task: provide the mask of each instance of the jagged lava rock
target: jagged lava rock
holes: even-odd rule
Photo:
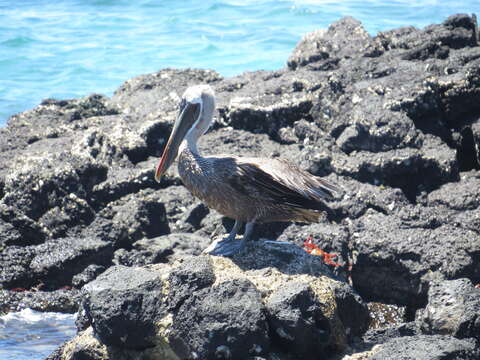
[[[368,358],[372,360],[382,360],[386,359],[399,360],[438,360],[457,359],[472,360],[477,359],[480,354],[473,339],[457,339],[453,337],[438,335],[418,335],[407,337],[395,338],[383,344],[379,345],[377,349],[373,350],[373,356]]]
[[[432,282],[428,292],[428,297],[429,301],[425,309],[420,310],[417,316],[417,320],[425,333],[432,334],[447,334],[452,335],[458,338],[466,338],[475,337],[478,341],[480,337],[480,288],[474,288],[472,283],[467,279],[458,279],[456,280],[443,280]]]
[[[450,220],[452,212],[420,207],[407,207],[399,214],[391,216],[369,209],[364,216],[353,222],[351,227],[352,241],[350,245],[355,258],[352,273],[353,282],[361,295],[368,299],[380,299],[387,302],[412,306],[416,308],[426,305],[428,285],[433,273],[437,271],[449,279],[467,276],[477,279],[479,273],[480,239],[479,234],[465,226],[460,226]]]
[[[203,256],[191,257],[173,265],[161,264],[144,267],[112,267],[84,288],[82,328],[89,332],[88,324],[101,343],[113,351],[121,349],[152,352],[159,354],[174,354],[172,358],[185,359],[195,357],[206,359],[245,359],[268,355],[272,350],[316,360],[319,353],[328,354],[346,347],[349,336],[360,335],[366,330],[369,317],[367,307],[351,288],[333,277],[318,257],[311,256],[294,245],[261,242],[253,245],[248,254],[230,259],[219,257]],[[65,350],[60,358],[68,359],[75,355]],[[81,340],[85,335],[80,334],[71,344]],[[67,345],[63,349],[73,349],[73,345]]]

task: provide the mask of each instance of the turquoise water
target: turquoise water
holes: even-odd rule
[[[284,66],[287,58],[302,34],[328,25],[342,16],[351,15],[361,20],[368,31],[372,33],[404,25],[424,26],[431,23],[443,21],[450,14],[459,12],[480,14],[480,0],[464,0],[461,5],[455,1],[417,0],[410,1],[404,0],[387,1],[375,0],[282,0],[202,0],[165,0],[161,1],[145,0],[130,1],[122,0],[85,0],[69,1],[33,0],[12,1],[0,0],[0,127],[11,114],[31,108],[46,97],[65,98],[78,97],[94,92],[110,95],[125,80],[136,75],[156,71],[165,67],[193,67],[214,69],[226,76],[235,75],[247,70],[276,69]]]

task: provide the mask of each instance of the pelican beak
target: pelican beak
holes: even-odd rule
[[[155,180],[159,182],[164,174],[174,161],[177,156],[180,145],[189,131],[200,117],[201,109],[201,103],[195,103],[185,102],[185,104],[181,107],[179,116],[176,121],[161,158],[157,166],[155,176]]]

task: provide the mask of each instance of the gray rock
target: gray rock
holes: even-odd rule
[[[238,279],[223,282],[217,286],[194,291],[180,306],[174,315],[172,330],[169,336],[170,343],[175,352],[182,358],[197,357],[203,359],[245,359],[251,356],[259,355],[267,353],[269,349],[268,327],[260,294],[249,280]]]
[[[454,182],[443,185],[442,187],[428,194],[428,206],[444,205],[452,209],[459,210],[470,210],[480,208],[480,194],[478,190],[480,187],[480,173],[477,171],[463,172],[459,182]]]
[[[468,229],[453,225],[449,221],[449,212],[437,212],[427,208],[407,208],[400,216],[390,216],[370,210],[356,222],[350,231],[352,235],[351,247],[354,258],[352,277],[356,289],[367,299],[377,300],[416,307],[420,307],[426,304],[430,273],[437,271],[448,279],[466,276],[477,277],[479,272],[478,255],[480,251],[480,239],[479,234]]]
[[[52,290],[64,286],[70,286],[74,275],[81,272],[90,264],[102,265],[103,266],[110,265],[113,252],[113,248],[109,242],[94,238],[71,238],[64,238],[51,240],[30,249],[34,254],[28,261],[28,282],[22,287],[29,287],[39,283],[47,290]],[[6,282],[4,286],[13,287],[12,283]]]
[[[43,312],[50,312],[73,313],[77,312],[81,299],[80,291],[75,289],[69,289],[65,288],[51,291],[16,289],[16,291],[0,290],[0,313],[17,312],[21,310],[29,308],[30,309]]]
[[[371,38],[363,27],[360,22],[350,17],[346,17],[332,24],[327,31],[321,30],[306,35],[297,46],[287,62],[290,69],[295,69],[300,66],[305,66],[313,63],[316,69],[323,65],[320,69],[325,70],[330,70],[336,68],[333,64],[325,68],[325,60],[339,59],[362,56],[366,56],[373,57],[381,55],[383,49]]]
[[[136,193],[141,190],[154,188],[157,189],[172,185],[178,185],[179,181],[171,177],[166,176],[160,185],[156,183],[153,176],[155,167],[159,159],[151,159],[137,163],[138,164],[122,167],[111,167],[108,172],[106,179],[93,187],[91,197],[92,206],[96,209],[102,209],[110,203],[115,201],[130,194]]]
[[[323,314],[321,305],[309,287],[304,283],[290,283],[289,285],[278,290],[271,295],[265,304],[270,331],[272,332],[272,338],[285,352],[290,353],[297,358],[306,359],[315,359],[327,352],[326,350],[332,330],[328,321]]]
[[[192,232],[201,228],[201,223],[204,218],[208,215],[210,211],[206,205],[202,203],[197,202],[189,207],[182,215],[179,221],[184,226],[180,225],[179,230],[191,231]]]
[[[432,282],[429,287],[428,296],[429,301],[425,309],[419,313],[417,319],[423,332],[430,334],[437,334],[450,335],[460,338],[466,338],[475,337],[478,341],[480,338],[480,289],[474,287],[472,283],[467,279],[459,279],[455,280],[447,280]]]
[[[79,289],[84,285],[95,279],[101,273],[106,270],[106,267],[101,265],[95,264],[89,264],[82,272],[78,273],[72,277],[72,286],[78,289]]]
[[[209,70],[189,69],[183,70],[169,69],[165,69],[153,74],[142,75],[127,81],[118,89],[115,92],[108,105],[115,107],[124,114],[127,114],[137,121],[157,120],[166,114],[176,112],[179,99],[184,90],[189,86],[200,83],[214,83],[222,79],[220,75],[214,71]]]
[[[44,228],[43,228],[37,223],[17,210],[13,207],[10,207],[0,204],[0,247],[11,246],[9,245],[25,246],[43,243],[47,235]]]
[[[324,330],[321,342],[316,348],[326,353],[344,347],[350,337],[361,335],[366,328],[368,319],[368,311],[365,305],[350,287],[336,280],[318,258],[307,254],[293,245],[279,245],[261,241],[252,245],[251,251],[232,259],[205,255],[185,258],[172,265],[160,264],[143,267],[114,266],[83,287],[82,307],[77,324],[81,333],[62,348],[62,356],[69,358],[101,348],[100,354],[108,352],[112,354],[134,354],[148,358],[154,354],[161,354],[169,359],[198,357],[204,359],[230,358],[239,359],[274,358],[270,348],[282,358],[290,354],[300,353],[313,357],[302,348],[308,339],[314,342],[310,346],[319,342],[317,329]],[[291,351],[286,350],[271,331],[274,324],[286,329],[296,347]],[[275,258],[275,266],[270,265]],[[315,330],[312,335],[309,330]]]
[[[198,255],[209,245],[209,238],[187,233],[174,233],[150,239],[144,239],[134,242],[132,250],[120,249],[115,252],[113,262],[116,264],[130,266],[138,266],[159,263],[171,263],[176,260],[189,256]]]
[[[431,191],[445,183],[455,181],[459,178],[459,172],[454,151],[445,145],[437,143],[437,147],[433,146],[420,150],[409,148],[376,153],[364,152],[359,152],[352,156],[347,157],[343,155],[334,156],[331,163],[332,167],[337,174],[353,178],[361,182],[367,182],[371,184],[400,188],[411,201],[415,201],[416,195],[422,191]]]
[[[333,287],[334,291],[335,300],[337,304],[337,311],[347,334],[350,340],[356,337],[363,335],[371,322],[370,308],[367,305],[362,299],[359,294],[354,291],[347,283],[341,282],[336,282]]]
[[[361,337],[362,346],[369,347],[376,345],[385,343],[391,340],[398,339],[403,339],[408,341],[408,337],[419,335],[421,334],[418,328],[414,322],[409,322],[405,323],[397,324],[395,325],[385,326],[378,328],[370,329]]]
[[[27,153],[15,163],[15,166],[5,181],[3,203],[16,209],[33,220],[38,220],[53,208],[58,207],[57,212],[64,212],[63,219],[58,220],[59,224],[71,225],[77,222],[88,222],[92,215],[88,207],[87,195],[95,184],[102,181],[106,176],[107,168],[87,158],[73,155],[67,150],[69,146],[62,143],[45,144],[43,141],[32,145],[39,147],[32,153]],[[52,215],[47,223],[51,222]],[[35,154],[36,150],[41,155]],[[52,226],[57,225],[53,221]],[[66,150],[62,148],[68,146]],[[58,151],[59,146],[62,150]]]
[[[402,337],[390,340],[380,346],[370,359],[375,360],[382,360],[386,359],[399,360],[442,360],[453,359],[472,360],[477,359],[480,354],[473,339],[458,339],[448,336],[434,335],[430,336],[424,335],[418,335],[414,336]]]
[[[170,231],[166,215],[166,210],[164,205],[156,193],[149,189],[145,189],[111,202],[106,206],[96,213],[98,214],[89,226],[81,230],[77,235],[85,237],[98,237],[110,241],[115,249],[122,247],[130,247],[134,242],[143,238],[151,238],[169,233]]]
[[[95,116],[111,115],[118,112],[106,104],[107,98],[96,93],[80,99],[64,100],[45,99],[39,106],[31,110],[20,113],[11,117],[8,123],[8,135],[11,138],[0,146],[1,151],[23,149],[41,139],[59,137],[72,129],[78,128],[85,124],[85,120]]]
[[[201,257],[189,258],[184,262],[183,262],[170,273],[168,280],[171,285],[169,297],[169,307],[176,310],[190,297],[192,296],[194,292],[210,286],[215,282],[215,276],[212,261],[206,256],[199,256]]]
[[[21,288],[26,289],[40,285],[41,281],[32,277],[29,266],[30,263],[35,256],[35,251],[33,247],[24,247],[10,246],[0,251],[0,288],[4,289]]]
[[[126,349],[143,349],[154,346],[153,340],[156,334],[155,321],[159,321],[166,313],[162,290],[165,285],[158,272],[154,272],[144,268],[131,268],[120,266],[113,266],[83,288],[84,297],[82,305],[97,335],[103,343]]]

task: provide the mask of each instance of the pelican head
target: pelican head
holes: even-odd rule
[[[184,93],[180,102],[179,115],[175,123],[168,141],[161,158],[157,166],[155,176],[155,181],[160,182],[161,178],[174,161],[178,154],[179,148],[183,141],[186,140],[189,146],[193,146],[195,149],[197,139],[207,131],[210,126],[213,119],[213,114],[215,106],[214,90],[209,85],[196,85],[188,88]]]

